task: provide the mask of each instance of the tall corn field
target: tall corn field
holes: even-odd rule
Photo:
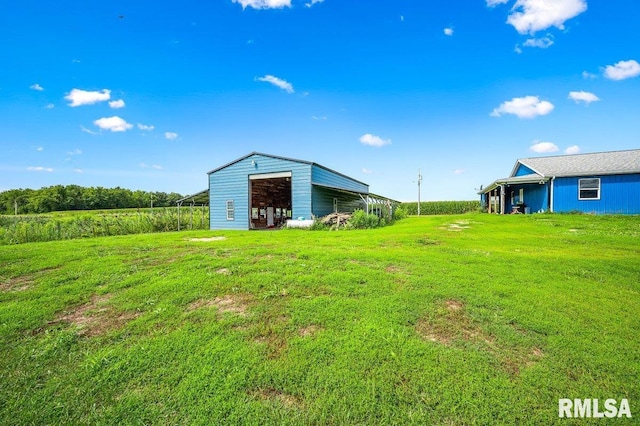
[[[461,214],[471,212],[476,212],[480,210],[481,206],[479,201],[476,200],[472,201],[438,201],[420,202],[420,215],[434,215]],[[418,203],[416,202],[401,203],[404,208],[405,208],[408,215],[417,215],[418,213],[417,209]]]
[[[163,208],[152,210],[117,210],[112,212],[104,211],[95,211],[75,212],[67,214],[58,212],[53,214],[8,216],[0,214],[0,245],[94,237],[146,233],[178,231],[178,208]],[[184,230],[191,229],[208,229],[209,223],[209,209],[194,208],[192,212],[189,208],[183,208],[181,212],[180,228]]]

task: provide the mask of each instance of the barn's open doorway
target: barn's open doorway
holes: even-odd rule
[[[279,227],[284,224],[286,220],[291,218],[292,212],[291,172],[283,172],[281,173],[274,173],[255,175],[250,176],[249,184],[250,188],[249,213],[251,229],[266,229]]]

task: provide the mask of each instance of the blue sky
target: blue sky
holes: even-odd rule
[[[517,158],[640,148],[640,3],[636,0],[474,0],[443,1],[319,0],[97,1],[24,1],[6,3],[0,22],[0,190],[70,184],[191,193],[207,188],[206,172],[253,151],[313,161],[370,184],[370,191],[404,201],[417,200],[417,173],[422,169],[422,200],[477,199],[476,188],[508,174]]]

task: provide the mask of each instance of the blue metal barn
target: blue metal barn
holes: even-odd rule
[[[239,230],[271,228],[282,225],[289,219],[320,217],[335,212],[350,212],[359,208],[366,209],[371,202],[378,202],[381,198],[369,193],[369,185],[312,162],[253,152],[209,172],[209,188],[210,230],[229,229]]]
[[[518,159],[509,177],[496,180],[479,192],[483,204],[489,213],[569,212],[574,211],[599,214],[640,214],[640,149],[631,150],[595,153]]]

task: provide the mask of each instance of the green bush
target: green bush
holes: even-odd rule
[[[386,225],[381,219],[377,215],[373,214],[368,214],[362,210],[357,210],[353,212],[351,219],[350,218],[348,222],[349,228],[354,229],[371,229]]]
[[[316,218],[311,226],[310,228],[309,226],[309,230],[316,231],[329,230],[329,227],[325,224],[319,219]]]
[[[407,212],[406,208],[401,205],[394,208],[392,219],[393,221],[400,220],[401,220],[407,217]]]

